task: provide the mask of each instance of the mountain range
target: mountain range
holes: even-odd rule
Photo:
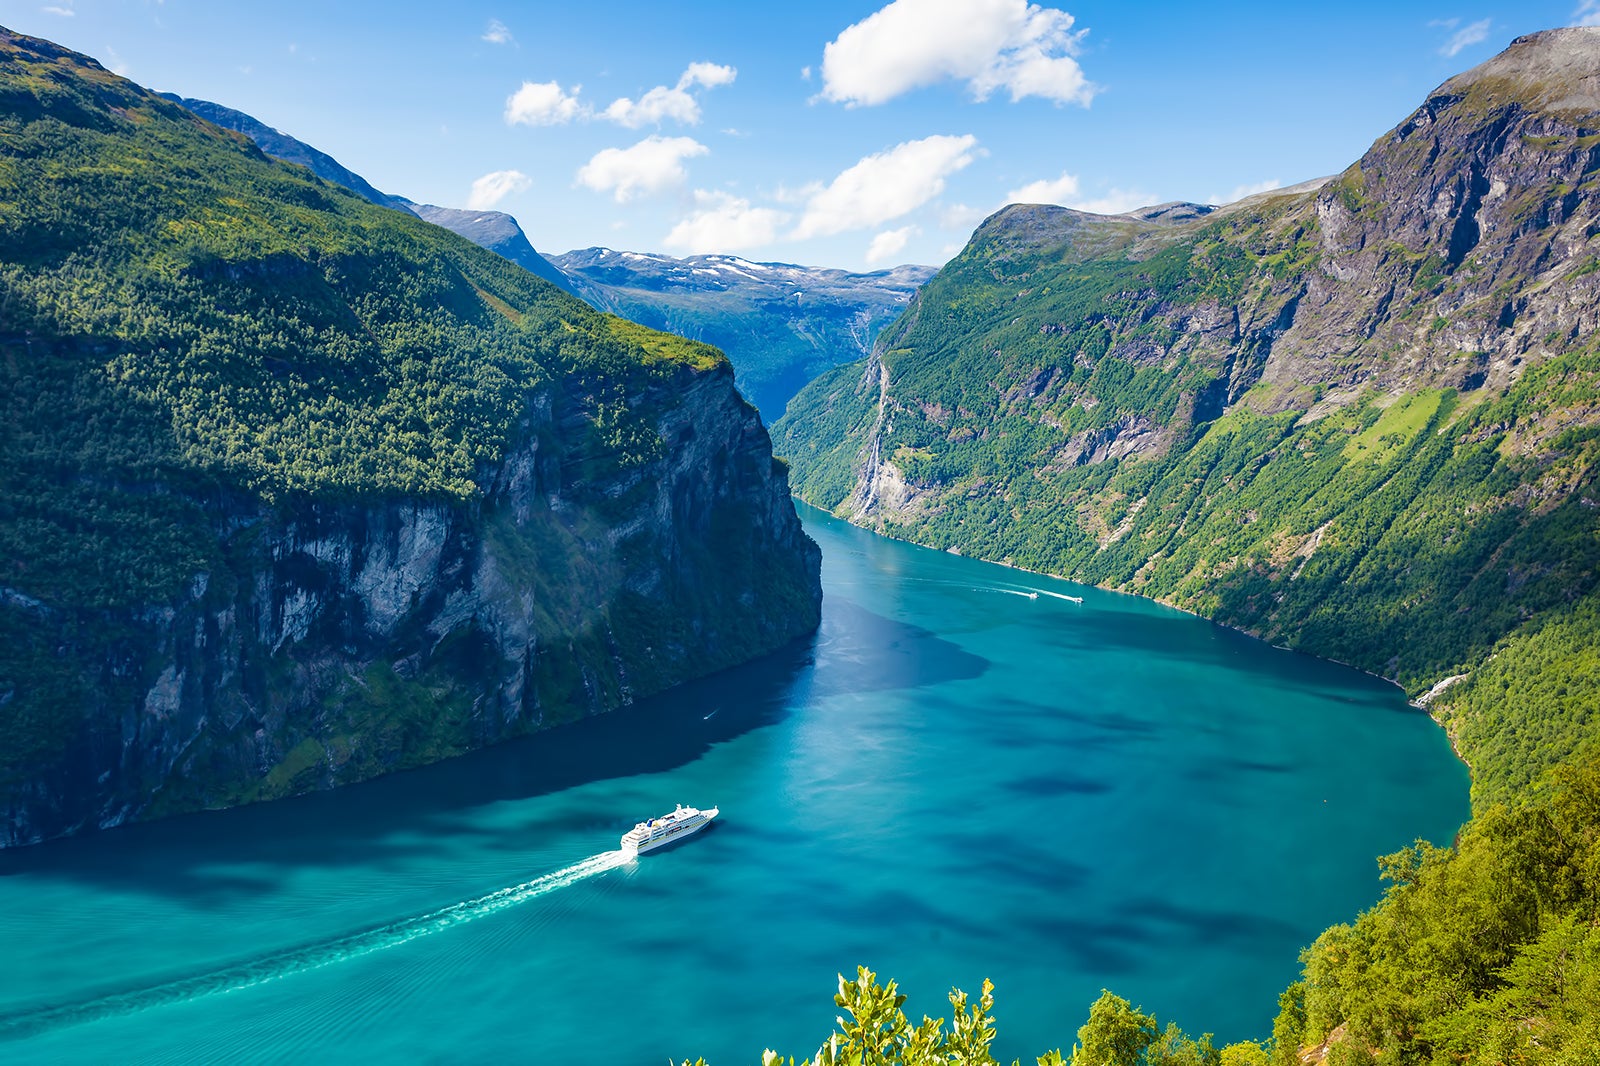
[[[551,258],[570,280],[574,291],[596,306],[651,327],[709,343],[725,351],[733,362],[741,389],[768,418],[776,418],[803,385],[826,369],[867,356],[878,333],[902,313],[917,289],[936,273],[933,267],[903,266],[865,274],[780,263],[755,263],[730,255],[704,255],[682,258],[590,247]]]
[[[826,369],[867,355],[878,332],[901,312],[916,289],[936,272],[932,267],[906,266],[863,274],[782,263],[752,263],[734,256],[697,256],[683,258],[594,247],[549,257],[536,252],[513,216],[497,211],[473,211],[423,204],[380,191],[326,153],[239,111],[212,102],[165,94],[167,98],[222,127],[246,134],[269,156],[307,167],[324,180],[343,186],[374,203],[411,213],[459,234],[603,309],[639,323],[714,345],[730,356],[741,391],[769,418],[776,418],[799,387]]]

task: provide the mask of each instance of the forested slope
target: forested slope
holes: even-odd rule
[[[720,352],[600,313],[503,259],[420,219],[370,204],[60,47],[0,30],[0,774],[0,846],[133,818],[322,788],[442,757],[620,703],[776,647],[817,625],[819,552],[801,530],[757,413],[740,399]]]
[[[1227,1063],[1580,1063],[1600,1054],[1600,592],[1600,28],[1537,33],[1443,86],[1341,176],[1214,210],[1181,205],[1110,218],[1044,206],[1011,206],[990,219],[882,338],[870,361],[826,374],[796,398],[773,432],[802,498],[899,537],[1162,598],[1276,642],[1359,665],[1427,696],[1472,769],[1475,817],[1451,850],[1420,846],[1382,860],[1391,888],[1372,910],[1306,949],[1304,979],[1285,993],[1271,1040],[1225,1050],[1160,1034],[1153,1020],[1111,996],[1096,1005],[1073,1062],[1088,1064]],[[1356,769],[1330,767],[1331,786],[1360,788]]]
[[[1447,675],[1470,674],[1445,696],[1483,790],[1529,781],[1551,760],[1533,753],[1483,762],[1469,749],[1488,729],[1462,720],[1480,680],[1473,672],[1503,639],[1511,656],[1541,627],[1582,625],[1600,566],[1600,347],[1600,96],[1594,84],[1600,44],[1591,29],[1524,38],[1501,58],[1448,83],[1345,173],[1316,188],[1261,196],[1217,211],[1166,211],[1109,218],[1049,207],[1011,206],[989,220],[882,339],[871,361],[825,375],[799,396],[774,431],[801,498],[901,537],[1157,597],[1283,643],[1380,672],[1419,694]],[[1567,750],[1585,739],[1576,732],[1545,751]]]

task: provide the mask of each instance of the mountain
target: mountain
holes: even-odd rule
[[[871,359],[824,375],[798,396],[773,432],[801,498],[898,537],[1154,596],[1279,642],[1380,672],[1420,694],[1442,679],[1468,675],[1435,702],[1474,769],[1479,799],[1506,797],[1574,748],[1594,744],[1583,700],[1542,698],[1533,642],[1589,631],[1600,559],[1600,235],[1600,29],[1566,29],[1518,39],[1503,55],[1446,83],[1340,176],[1211,210],[1167,209],[1106,217],[1044,205],[1011,205],[990,218],[879,340]],[[1561,682],[1600,695],[1591,666]],[[1500,700],[1506,672],[1521,679],[1515,704]]]
[[[571,282],[541,254],[536,251],[514,218],[504,212],[467,210],[419,204],[404,197],[384,193],[322,151],[262,123],[246,113],[208,101],[187,98],[166,92],[162,96],[220,127],[245,134],[269,156],[306,167],[325,180],[344,187],[378,205],[406,211],[467,238],[572,293]]]
[[[1110,218],[1044,205],[1012,205],[993,216],[881,336],[869,360],[826,373],[797,396],[772,432],[802,498],[895,536],[1160,598],[1256,634],[1399,680],[1442,722],[1471,771],[1474,817],[1449,849],[1421,842],[1378,861],[1388,889],[1371,910],[1325,931],[1302,955],[1303,975],[1283,993],[1270,1040],[1215,1052],[1105,993],[1077,1034],[1096,1062],[1415,1063],[1591,1062],[1600,1050],[1600,516],[1600,27],[1518,37],[1502,55],[1445,83],[1340,176],[1210,210],[1175,204]],[[1307,752],[1326,766],[1328,796],[1363,787],[1361,758]]]
[[[917,289],[936,272],[932,267],[906,266],[864,274],[775,263],[754,263],[730,255],[706,255],[684,258],[591,248],[551,257],[554,263],[572,282],[575,292],[597,306],[640,323],[712,344],[730,355],[742,390],[769,419],[777,416],[800,387],[826,369],[867,355],[878,332],[902,312]]]
[[[374,205],[60,46],[0,30],[0,656],[0,844],[23,844],[88,827],[305,792],[413,766],[612,707],[777,648],[817,626],[819,550],[803,533],[758,413],[741,399],[721,353],[599,312],[502,258],[413,215]]]

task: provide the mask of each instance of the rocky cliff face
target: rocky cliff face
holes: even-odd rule
[[[207,507],[218,534],[218,559],[172,601],[145,605],[114,620],[120,638],[84,671],[121,679],[90,692],[93,709],[63,755],[7,789],[0,845],[23,844],[91,827],[326,788],[432,761],[620,705],[780,646],[816,627],[820,609],[819,551],[801,529],[765,431],[724,368],[682,372],[640,403],[656,409],[655,428],[667,446],[659,458],[625,471],[597,466],[585,443],[586,400],[560,388],[538,397],[516,445],[485,476],[486,492],[475,504],[398,499],[378,503],[275,506],[229,494]],[[41,627],[73,630],[60,611],[9,588],[7,605]]]
[[[1041,205],[1013,205],[992,216],[881,338],[870,361],[825,375],[798,396],[773,432],[804,499],[898,536],[1161,597],[1263,635],[1393,676],[1419,689],[1484,657],[1497,639],[1588,596],[1600,572],[1594,547],[1600,376],[1594,345],[1600,296],[1600,28],[1553,31],[1519,39],[1501,56],[1446,83],[1342,175],[1213,209],[1173,204],[1112,218]]]
[[[820,613],[819,552],[801,529],[759,416],[737,393],[728,361],[713,349],[602,314],[509,262],[410,214],[383,208],[266,157],[251,143],[55,44],[0,32],[0,389],[0,846],[28,843],[89,827],[304,792],[418,765],[618,705],[774,649],[814,629]]]

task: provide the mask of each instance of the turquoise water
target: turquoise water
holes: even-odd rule
[[[1003,1059],[1067,1046],[1103,986],[1192,1031],[1213,1030],[1222,1041],[1264,1035],[1302,944],[1377,899],[1376,857],[1421,836],[1445,844],[1468,814],[1466,775],[1437,728],[1393,687],[1332,664],[1284,652],[1159,605],[891,542],[806,510],[807,527],[824,547],[825,619],[817,637],[785,653],[637,707],[421,771],[323,795],[134,827],[0,856],[0,1060],[33,1062],[490,1061],[654,1064],[703,1054],[716,1066],[757,1062],[763,1046],[808,1055],[833,1027],[835,974],[864,963],[900,981],[910,1015],[948,1015],[945,991],[994,979]],[[611,851],[632,822],[682,802],[723,808],[718,824],[685,845],[627,864]]]

